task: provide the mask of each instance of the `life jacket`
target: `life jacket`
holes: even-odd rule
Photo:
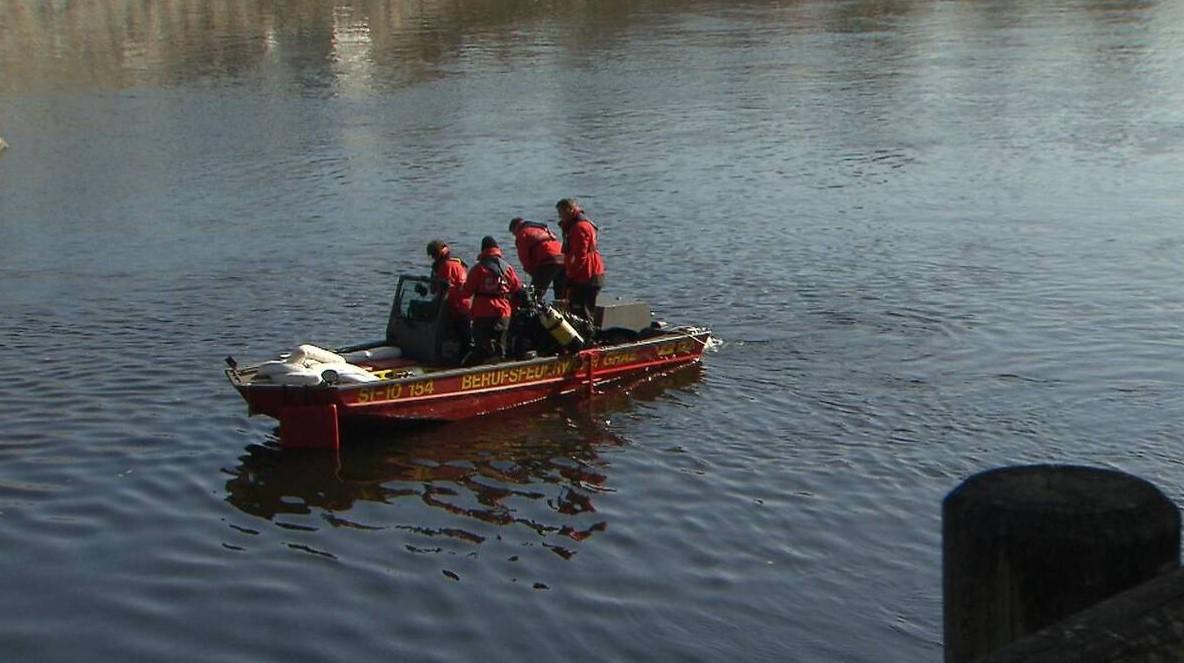
[[[502,256],[500,249],[494,248],[480,256],[477,264],[471,269],[465,282],[463,293],[473,296],[471,312],[474,319],[493,317],[510,317],[513,311],[512,294],[521,288],[521,283],[513,268]]]
[[[441,267],[448,261],[454,261],[459,262],[461,267],[467,271],[468,266],[462,258],[453,256],[449,253],[439,257],[432,263],[431,277],[435,280],[441,280],[438,275]]]
[[[467,314],[470,304],[468,300],[462,293],[464,278],[467,272],[467,266],[463,259],[446,254],[434,260],[432,267],[431,281],[431,292],[436,293],[447,287],[446,297],[450,309],[456,314]],[[449,271],[459,265],[457,283],[452,283],[449,279]],[[454,263],[450,268],[449,263]]]
[[[547,264],[563,264],[562,249],[560,241],[545,223],[530,221],[523,221],[515,230],[516,244],[520,261],[527,272],[532,274],[541,266]]]
[[[479,259],[478,264],[486,269],[488,273],[476,286],[473,296],[509,299],[511,286],[505,275],[508,265],[501,256],[493,255],[488,255]]]
[[[524,221],[517,226],[524,229],[527,228],[536,228],[544,231],[545,235],[541,235],[534,237],[531,246],[532,250],[536,246],[547,241],[557,241],[558,239],[550,229],[546,223],[531,221]]]
[[[594,283],[602,279],[604,272],[604,263],[598,249],[598,227],[580,211],[572,221],[563,227],[564,233],[563,254],[564,252],[566,276],[570,284]],[[571,245],[571,238],[577,225],[583,222],[588,224],[592,228],[592,232],[588,233],[590,241],[584,252],[579,255],[574,254]]]
[[[569,238],[570,230],[581,222],[587,222],[596,232],[597,238],[599,230],[597,225],[588,218],[583,212],[579,212],[575,218],[564,229],[564,237],[562,249],[565,254],[569,252]],[[594,238],[590,252],[598,253],[597,240]]]

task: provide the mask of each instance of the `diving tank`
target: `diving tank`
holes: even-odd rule
[[[539,318],[546,330],[559,345],[564,348],[574,345],[583,346],[584,340],[577,331],[567,320],[565,316],[550,305],[543,305],[539,314]]]

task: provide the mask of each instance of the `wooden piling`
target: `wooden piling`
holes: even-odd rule
[[[951,492],[943,502],[943,575],[945,662],[956,663],[978,659],[1025,635],[1044,628],[1103,599],[1179,567],[1180,517],[1178,510],[1158,489],[1141,479],[1115,470],[1067,465],[1036,465],[995,469],[975,475]]]

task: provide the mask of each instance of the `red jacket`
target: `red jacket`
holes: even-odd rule
[[[521,289],[521,283],[512,266],[504,260],[500,248],[494,247],[481,253],[476,264],[470,269],[461,292],[466,297],[472,297],[471,313],[473,318],[499,318],[508,317],[512,314],[511,295]]]
[[[518,258],[524,269],[528,274],[533,275],[540,266],[550,263],[563,265],[564,261],[561,243],[549,229],[544,224],[530,221],[524,221],[517,226],[514,232]]]
[[[445,249],[441,256],[433,263],[432,275],[435,280],[449,284],[446,299],[449,310],[455,315],[468,315],[471,303],[467,296],[461,292],[466,281],[466,271],[464,263],[460,258],[452,257],[449,251]]]
[[[565,272],[568,283],[585,284],[602,280],[604,269],[603,259],[597,248],[597,227],[582,213],[563,227],[565,238],[563,248],[565,259]]]

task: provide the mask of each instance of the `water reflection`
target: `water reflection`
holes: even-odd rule
[[[634,410],[637,403],[660,399],[669,389],[692,390],[702,376],[702,366],[692,366],[669,375],[611,388],[591,400],[573,398],[519,408],[504,414],[454,423],[407,428],[357,429],[349,431],[348,443],[339,455],[282,451],[272,442],[250,445],[226,484],[227,500],[242,512],[294,528],[285,516],[321,515],[331,526],[361,529],[399,529],[433,537],[441,536],[477,544],[487,539],[489,528],[524,527],[542,537],[557,536],[579,542],[608,526],[606,522],[585,516],[596,512],[594,497],[613,491],[602,452],[628,443],[608,422],[612,416]],[[370,523],[344,516],[360,502],[430,506],[410,523],[388,520],[408,514],[405,510],[368,511]],[[571,552],[560,546],[547,546],[560,555],[569,556]],[[439,511],[448,514],[441,525]]]
[[[666,13],[741,18],[730,37],[740,44],[814,33],[881,35],[878,42],[890,60],[903,52],[884,29],[905,17],[932,12],[932,3],[919,1],[886,2],[867,0],[831,4],[761,0],[702,2],[692,8],[675,0],[651,0],[645,3],[609,3],[487,0],[463,3],[429,0],[298,0],[286,3],[173,0],[146,3],[135,0],[99,0],[92,2],[16,2],[0,3],[0,72],[0,90],[84,87],[126,88],[225,78],[285,79],[308,91],[323,90],[331,94],[416,83],[454,74],[464,63],[522,64],[540,57],[587,60],[589,65],[639,30],[666,33],[673,37],[694,38],[697,31],[719,29],[719,24],[662,20]],[[1142,0],[1117,0],[1105,3],[1067,3],[1089,20],[1107,24],[1138,23],[1154,13],[1158,4]],[[959,7],[958,20],[977,16],[993,25],[1023,25],[1031,13],[1027,3]],[[580,32],[546,32],[549,26],[566,25],[565,16]],[[757,35],[745,19],[752,16],[764,24]],[[965,28],[955,21],[945,25],[954,35]],[[589,42],[599,46],[589,52],[581,46]]]
[[[394,0],[301,0],[285,3],[174,0],[146,3],[135,0],[103,0],[81,3],[19,1],[0,4],[0,25],[6,26],[0,42],[0,90],[98,86],[116,89],[139,86],[170,85],[207,79],[263,77],[289,80],[307,91],[346,92],[356,89],[405,85],[453,74],[457,63],[480,61],[496,63],[560,54],[564,57],[595,60],[597,52],[629,39],[634,30],[674,31],[676,36],[691,29],[661,21],[662,11],[685,11],[685,2],[654,0],[639,8],[630,3],[489,0],[465,3]],[[806,10],[787,23],[799,31],[805,23],[821,22],[840,31],[865,29],[875,19],[919,10],[914,3],[866,2],[843,3],[818,14]],[[783,4],[759,1],[703,3],[696,10],[705,13],[754,11],[764,13]],[[559,17],[572,17],[580,31],[523,39],[524,33],[556,24]],[[591,54],[581,47],[589,42],[599,45]]]
[[[258,70],[282,71],[302,86],[312,89],[355,84],[369,78],[373,61],[400,62],[401,83],[439,76],[438,65],[453,60],[467,48],[466,30],[504,27],[508,43],[513,21],[546,14],[548,3],[471,3],[462,8],[454,3],[339,0],[331,3],[318,0],[296,1],[277,7],[270,3],[180,0],[145,3],[132,0],[105,0],[83,3],[0,3],[0,24],[6,27],[0,43],[0,87],[37,88],[49,81],[64,87],[93,86],[119,88],[248,75]]]

